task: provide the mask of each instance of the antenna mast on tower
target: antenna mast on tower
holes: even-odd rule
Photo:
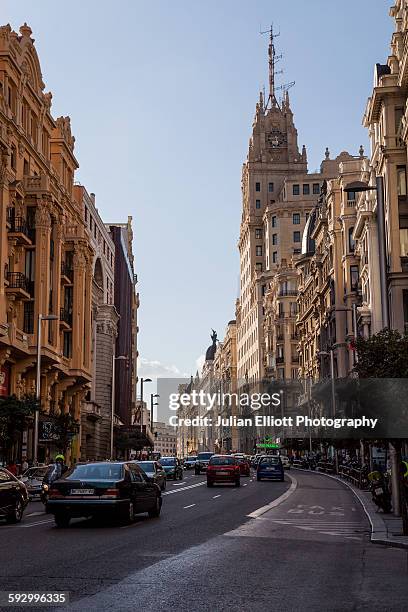
[[[273,31],[273,23],[269,30],[262,32],[261,30],[259,34],[269,34],[270,40],[268,49],[269,63],[269,93],[267,102],[265,108],[278,106],[278,104],[275,93],[275,75],[282,73],[282,71],[276,71],[275,67],[277,62],[282,58],[282,55],[276,55],[274,42],[275,38],[279,36],[280,32],[276,34]]]

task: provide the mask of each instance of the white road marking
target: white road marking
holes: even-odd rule
[[[213,499],[219,498],[221,495],[220,494],[218,495],[213,496]]]
[[[193,504],[188,505],[184,507],[182,508],[185,509],[186,509],[194,507],[196,505],[195,503]]]
[[[247,515],[248,517],[253,518],[257,518],[271,509],[277,506],[288,498],[295,490],[297,486],[297,481],[295,477],[287,474],[288,478],[292,481],[290,486],[288,490],[276,499],[270,503],[258,509]]]
[[[53,519],[49,519],[49,520],[35,522],[30,524],[23,524],[19,526],[22,528],[28,528],[48,523],[53,523],[54,521]]]
[[[173,483],[173,486],[179,486],[186,483],[186,481],[182,481],[178,483]]]
[[[40,512],[34,512],[24,515],[27,517],[37,516],[41,515],[45,515],[47,513],[44,511]]]
[[[162,493],[162,496],[178,493],[178,492],[188,490],[206,484],[206,481],[204,481],[192,485],[188,485],[188,486],[176,489],[175,489]]]
[[[243,487],[247,486],[248,483],[246,483],[242,485],[245,486]]]

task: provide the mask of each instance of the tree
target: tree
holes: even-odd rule
[[[0,398],[0,447],[2,451],[3,461],[11,459],[11,455],[13,447],[20,438],[23,432],[29,425],[38,407],[38,402],[34,397],[28,396],[21,400],[14,395],[8,397]]]
[[[358,338],[356,345],[358,360],[355,366],[355,370],[360,378],[369,379],[383,378],[392,379],[408,379],[408,333],[401,334],[396,330],[385,329],[367,339]],[[395,469],[397,470],[401,503],[401,510],[404,534],[408,535],[408,510],[407,487],[404,479],[401,458],[403,441],[400,437],[388,440],[396,452],[396,462]],[[388,394],[384,399],[386,403],[391,401],[401,411],[406,410],[407,402],[404,391],[405,385],[398,385],[397,381],[391,385],[384,385],[384,395]],[[392,389],[392,398],[388,396],[390,388]],[[378,392],[374,398],[378,399]]]
[[[69,447],[70,447],[72,439],[79,432],[80,428],[80,423],[69,413],[61,413],[55,417],[55,425],[58,430],[60,434],[59,445],[61,451],[64,455]]]

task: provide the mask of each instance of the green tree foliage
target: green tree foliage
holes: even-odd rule
[[[23,432],[31,421],[38,406],[37,400],[30,396],[20,400],[14,395],[8,397],[0,398],[0,447],[2,451],[3,458],[7,458],[13,446],[18,440]]]
[[[408,334],[401,335],[397,330],[385,329],[367,339],[359,338],[356,344],[358,359],[355,369],[360,378],[408,378]]]

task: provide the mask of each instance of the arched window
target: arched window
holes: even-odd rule
[[[350,227],[348,231],[348,247],[350,252],[354,252],[355,248],[355,240],[353,239],[353,235],[354,227]]]

